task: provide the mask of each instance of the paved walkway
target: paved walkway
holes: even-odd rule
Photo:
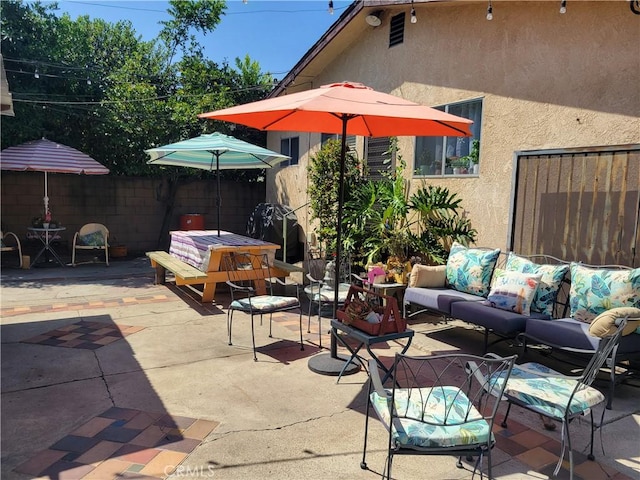
[[[253,362],[249,326],[239,318],[234,322],[234,345],[226,345],[226,296],[220,294],[213,305],[201,305],[186,289],[153,285],[153,273],[146,258],[114,261],[111,266],[87,265],[70,268],[3,269],[1,273],[2,393],[2,479],[126,478],[307,479],[379,479],[384,468],[385,431],[374,422],[367,459],[370,470],[360,470],[367,374],[363,371],[341,379],[312,373],[307,366],[310,357],[328,352],[318,348],[317,318],[313,317],[310,334],[304,328],[305,351],[297,344],[297,315],[281,314],[274,322],[274,338],[267,337],[268,325],[257,326],[258,362]],[[596,436],[596,462],[588,461],[588,423],[580,420],[571,425],[576,460],[575,479],[640,479],[640,387],[627,385],[617,389],[613,410],[605,412],[603,429]],[[559,431],[546,431],[537,417],[514,407],[508,429],[496,428],[497,446],[494,452],[494,477],[501,479],[550,479],[559,452]],[[417,333],[409,353],[422,354],[462,350],[480,354],[482,335],[463,324],[445,324],[426,316],[411,322]],[[394,463],[395,479],[468,479],[472,477],[470,465],[458,470],[453,457],[398,457]],[[400,346],[382,344],[375,351],[388,362]],[[329,345],[329,337],[323,332],[323,346]],[[569,478],[563,467],[558,478]],[[501,353],[511,353],[506,345]],[[595,413],[600,420],[601,407]]]

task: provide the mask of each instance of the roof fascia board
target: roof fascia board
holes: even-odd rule
[[[359,15],[362,10],[370,8],[411,4],[411,0],[356,0],[350,4],[336,21],[305,54],[301,58],[288,73],[274,88],[266,98],[276,97],[284,93],[287,87],[293,84],[298,76],[314,59],[345,27],[353,18]],[[427,3],[437,1],[447,1],[445,0],[415,0],[414,3]]]

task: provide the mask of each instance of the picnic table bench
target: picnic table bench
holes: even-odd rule
[[[225,254],[241,252],[249,252],[258,253],[279,249],[278,245],[223,231],[220,236],[211,231],[175,231],[171,233],[172,239],[170,252],[160,251],[145,252],[155,270],[155,284],[164,284],[166,280],[166,271],[174,273],[176,285],[183,286],[203,285],[202,292],[195,290],[201,297],[202,303],[212,302],[214,298],[217,284],[226,282],[229,277],[228,272],[223,269],[222,259]],[[271,272],[274,277],[284,278],[297,271],[302,271],[302,268],[274,259]],[[256,275],[256,289],[259,294],[264,294],[266,290],[263,280]]]

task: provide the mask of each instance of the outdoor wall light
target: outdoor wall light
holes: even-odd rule
[[[562,0],[561,3],[560,9],[559,11],[561,14],[565,14],[567,10],[566,7],[566,0]]]
[[[488,6],[487,10],[486,19],[490,21],[491,20],[493,19],[493,13],[492,4],[490,0]]]
[[[377,27],[381,25],[381,17],[382,11],[378,10],[370,13],[366,16],[365,20],[367,24],[373,27]]]

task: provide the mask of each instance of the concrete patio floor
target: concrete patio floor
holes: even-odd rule
[[[227,479],[379,479],[385,467],[385,432],[377,421],[372,422],[367,460],[370,470],[361,470],[367,373],[363,371],[340,379],[311,372],[307,365],[311,356],[328,353],[318,348],[317,317],[312,317],[312,333],[304,331],[305,351],[297,344],[297,315],[283,314],[274,321],[274,337],[268,338],[268,324],[255,328],[259,362],[253,362],[249,323],[239,316],[234,323],[234,346],[227,345],[226,320],[227,291],[221,287],[214,304],[201,305],[189,292],[171,285],[153,285],[153,272],[146,258],[114,260],[111,266],[94,264],[63,268],[2,269],[0,294],[2,318],[1,475],[2,479],[55,478],[168,478],[204,478]],[[640,383],[636,380],[617,388],[612,410],[605,411],[604,426],[595,434],[595,462],[588,461],[589,425],[585,418],[570,425],[576,461],[575,479],[640,479]],[[546,431],[538,417],[513,407],[507,430],[497,429],[498,444],[492,453],[495,479],[550,479],[556,461],[561,429]],[[409,322],[416,334],[409,353],[424,354],[458,351],[481,354],[482,335],[467,325],[456,322],[445,324],[435,317],[422,316]],[[458,469],[454,457],[396,457],[393,472],[396,479],[472,479],[472,468]],[[388,361],[400,347],[390,343],[375,350]],[[502,354],[519,353],[504,343],[496,351]],[[595,409],[595,418],[600,422],[602,406]],[[329,346],[329,335],[323,334],[323,346]],[[569,478],[565,467],[557,478]],[[534,351],[527,360],[538,360]],[[150,439],[154,431],[162,437]]]

